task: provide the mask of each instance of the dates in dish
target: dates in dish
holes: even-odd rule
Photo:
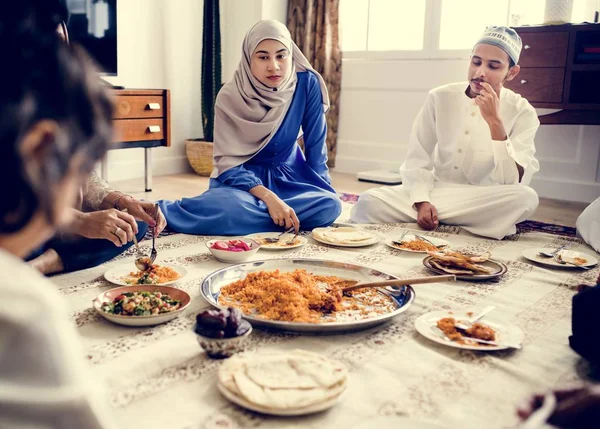
[[[230,307],[225,310],[214,309],[203,311],[196,316],[196,325],[195,330],[197,334],[211,338],[231,338],[243,335],[250,329],[250,323],[241,317],[241,312],[236,308]]]
[[[250,251],[251,247],[247,243],[242,240],[229,240],[227,241],[217,241],[211,245],[212,250],[213,249],[226,251],[237,252]]]

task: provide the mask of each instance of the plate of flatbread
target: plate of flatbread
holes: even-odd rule
[[[423,258],[423,265],[429,269],[439,274],[454,274],[458,280],[465,280],[469,281],[476,280],[488,280],[497,278],[503,275],[508,271],[508,267],[500,261],[491,259],[489,253],[478,255],[467,254],[456,251],[446,250],[434,252],[427,252],[429,256]]]
[[[343,227],[337,227],[317,228],[312,231],[312,235],[315,240],[322,243],[335,246],[344,247],[362,247],[372,245],[379,242],[380,238],[377,234],[363,229],[345,226]]]
[[[265,414],[283,416],[295,416],[315,413],[329,408],[336,404],[347,387],[348,369],[343,363],[309,351],[296,349],[288,351],[274,351],[248,352],[233,357],[223,363],[219,369],[217,387],[222,394],[232,402],[247,409]]]

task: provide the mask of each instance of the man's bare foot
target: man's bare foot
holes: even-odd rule
[[[32,260],[28,262],[29,265],[37,270],[41,273],[45,275],[57,273],[64,271],[64,266],[61,258],[54,249],[47,249],[43,254]]]

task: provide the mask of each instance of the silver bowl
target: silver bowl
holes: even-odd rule
[[[231,357],[233,354],[245,351],[247,344],[247,340],[253,330],[251,324],[247,332],[240,336],[228,338],[212,338],[201,335],[196,332],[196,325],[194,325],[194,332],[198,343],[202,349],[204,349],[208,356],[214,359],[222,359]]]

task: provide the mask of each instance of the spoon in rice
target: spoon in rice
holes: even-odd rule
[[[353,290],[369,287],[399,286],[403,286],[416,284],[433,283],[449,281],[456,281],[456,275],[437,275],[439,276],[418,277],[420,278],[390,280],[366,283],[360,283],[355,280],[343,280],[335,283],[334,286],[343,286],[341,290],[342,293],[346,293]]]

